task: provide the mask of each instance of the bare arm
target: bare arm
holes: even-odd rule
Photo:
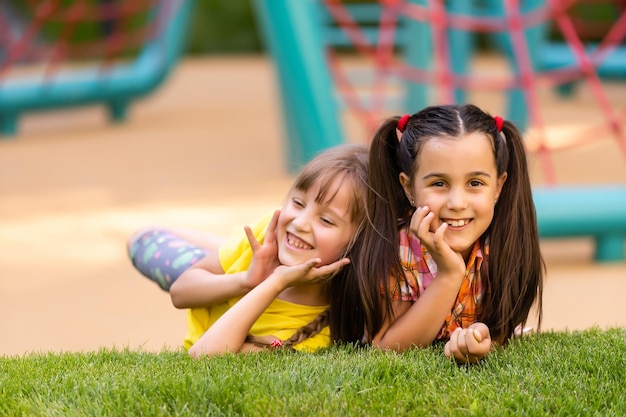
[[[170,289],[170,295],[173,305],[177,308],[186,308],[207,307],[247,293],[251,289],[247,280],[247,271],[234,274],[225,274],[221,266],[216,252],[210,252],[207,256],[199,261],[184,272],[172,285]]]
[[[319,263],[319,259],[314,259],[302,264],[293,266],[280,266],[266,279],[249,292],[214,323],[189,350],[189,354],[195,357],[199,357],[203,355],[212,355],[229,352],[240,352],[250,330],[256,321],[272,302],[276,298],[287,288],[298,285],[322,282],[350,261],[344,258],[329,265],[314,267]]]
[[[239,352],[243,346],[250,329],[263,312],[280,293],[283,289],[278,281],[270,277],[247,294],[215,322],[189,350],[189,354],[194,357],[199,357],[203,355],[210,355],[228,352]]]
[[[247,271],[231,274],[226,274],[221,265],[217,251],[210,252],[206,257],[186,270],[170,288],[170,296],[175,307],[184,308],[207,307],[245,294],[269,276],[279,264],[275,236],[275,229],[280,211],[276,211],[268,226],[263,244],[258,244],[250,228],[246,226],[245,231],[249,241],[254,241],[254,257],[252,263]]]
[[[373,339],[372,344],[383,349],[392,349],[398,351],[403,351],[414,346],[423,347],[432,343],[439,332],[457,295],[459,287],[459,277],[442,277],[438,275],[415,303],[399,302],[395,309],[395,320],[391,323],[387,320],[380,332]]]
[[[381,348],[402,351],[414,346],[422,347],[431,344],[439,332],[456,298],[465,273],[465,264],[462,257],[451,249],[449,245],[445,242],[444,235],[447,226],[444,222],[435,232],[430,232],[430,225],[434,216],[426,206],[415,211],[411,223],[411,229],[420,239],[421,243],[426,246],[438,266],[438,272],[436,277],[427,289],[422,293],[417,301],[411,305],[405,302],[399,302],[395,307],[395,319],[392,323],[388,318],[380,332],[373,339],[372,344]]]

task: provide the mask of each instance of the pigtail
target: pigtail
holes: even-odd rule
[[[493,221],[487,233],[489,246],[489,256],[487,274],[483,278],[486,282],[486,289],[482,303],[481,320],[488,324],[495,340],[506,342],[513,334],[515,327],[526,322],[531,308],[537,299],[539,327],[541,322],[543,279],[545,268],[540,251],[536,214],[528,171],[526,153],[521,135],[517,128],[508,121],[504,121],[501,132],[494,131],[496,160],[499,175],[507,171],[507,178],[495,207]]]
[[[298,344],[307,339],[313,337],[322,331],[322,329],[328,325],[328,315],[329,311],[328,309],[321,313],[313,320],[295,332],[291,337],[284,341],[282,341],[274,336],[256,336],[248,335],[246,338],[246,343],[250,343],[262,347],[282,348],[293,349],[294,345]]]
[[[328,309],[323,312],[319,314],[316,318],[306,325],[302,327],[298,330],[289,338],[283,342],[283,346],[291,347],[299,343],[320,333],[324,327],[328,325],[329,310]]]
[[[408,203],[399,181],[400,167],[397,162],[398,158],[399,141],[397,135],[398,118],[391,118],[384,122],[375,135],[370,145],[369,174],[370,187],[367,208],[367,221],[362,236],[353,253],[353,258],[356,258],[357,274],[359,282],[358,288],[363,306],[363,313],[365,317],[365,335],[370,340],[381,328],[385,317],[390,317],[392,313],[391,296],[389,285],[389,274],[400,274],[401,268],[397,254],[398,222],[399,215]],[[386,296],[382,297],[380,292],[381,284]]]

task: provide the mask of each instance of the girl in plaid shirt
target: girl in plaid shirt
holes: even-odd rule
[[[368,223],[354,251],[353,260],[357,267],[364,325],[365,340],[375,346],[401,351],[414,346],[426,346],[437,340],[445,340],[445,355],[461,363],[476,362],[486,356],[494,343],[505,344],[519,325],[524,325],[533,304],[537,308],[539,324],[541,320],[543,278],[545,270],[539,247],[539,239],[525,152],[521,135],[514,125],[498,117],[493,117],[473,105],[444,105],[425,108],[416,114],[392,118],[383,123],[373,138],[370,151],[370,190],[368,200]]]

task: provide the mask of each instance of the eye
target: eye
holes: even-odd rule
[[[471,180],[469,183],[471,187],[478,187],[485,184],[482,181],[478,180],[474,179],[476,180]]]
[[[334,226],[335,224],[335,222],[331,219],[327,217],[321,217],[321,219],[320,219],[322,223],[328,226]]]
[[[302,200],[297,197],[293,197],[292,200],[293,205],[297,207],[302,208],[304,207],[304,204]]]
[[[441,187],[445,186],[445,185],[444,181],[440,180],[439,180],[431,183],[431,187]]]

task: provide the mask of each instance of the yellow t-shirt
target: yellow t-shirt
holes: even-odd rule
[[[251,327],[249,334],[255,336],[274,336],[281,340],[286,340],[302,327],[309,323],[325,310],[329,306],[311,306],[296,304],[282,300],[275,299]],[[249,268],[252,258],[252,250],[242,226],[225,242],[221,245],[218,252],[220,263],[226,274],[231,274],[244,271]],[[235,297],[223,303],[206,308],[198,308],[190,309],[187,316],[188,333],[184,341],[184,349],[189,349],[206,331],[222,315],[242,297]],[[320,333],[294,346],[296,350],[314,351],[319,348],[330,346],[330,331],[327,325]],[[254,235],[261,244],[272,215],[265,217],[251,227]]]

